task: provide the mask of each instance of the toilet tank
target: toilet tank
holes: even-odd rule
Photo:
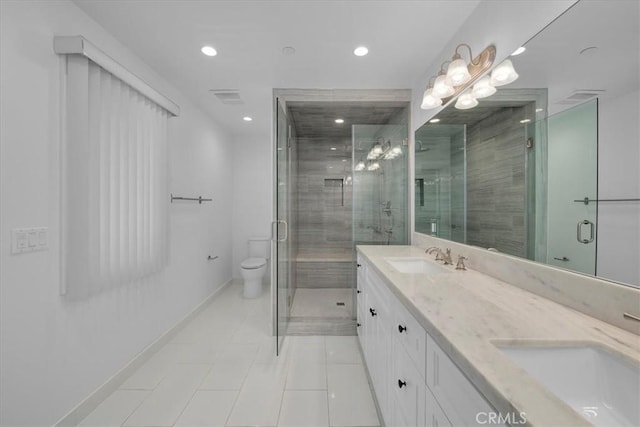
[[[249,257],[252,257],[268,259],[270,255],[270,245],[271,243],[269,237],[249,237]]]

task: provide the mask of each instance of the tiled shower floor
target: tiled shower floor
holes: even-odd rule
[[[352,300],[353,290],[341,288],[324,288],[318,289],[298,288],[295,293],[291,310],[291,316],[296,317],[352,317]],[[337,305],[342,302],[345,305]]]
[[[275,338],[269,334],[270,298],[267,289],[261,299],[247,300],[241,297],[242,285],[236,282],[223,290],[204,310],[92,412],[80,425],[87,426],[328,426],[378,426],[379,422],[357,342],[355,336],[322,336],[286,337],[282,355],[275,357]]]

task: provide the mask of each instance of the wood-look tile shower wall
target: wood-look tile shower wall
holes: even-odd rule
[[[346,180],[351,174],[352,165],[351,140],[347,138],[305,137],[297,137],[297,178],[298,193],[297,214],[298,224],[297,228],[298,246],[296,268],[297,288],[347,288],[351,286],[352,264],[352,185]]]

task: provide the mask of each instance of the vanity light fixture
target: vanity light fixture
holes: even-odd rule
[[[379,169],[380,167],[379,163],[377,162],[372,162],[367,166],[367,170],[370,171],[374,171]]]
[[[477,100],[473,95],[472,93],[467,92],[458,97],[457,102],[456,100],[455,108],[460,109],[469,109],[474,107],[478,105],[478,101]]]
[[[492,95],[496,92],[496,88],[491,84],[490,76],[486,75],[479,80],[473,87],[472,92],[471,92],[476,99],[484,98]]]
[[[454,94],[455,92],[453,81],[448,76],[443,69],[445,62],[442,65],[438,75],[435,80],[433,87],[432,94],[436,97],[442,99],[450,96]]]
[[[430,109],[442,105],[442,99],[437,97],[433,93],[433,87],[430,80],[430,83],[428,87],[425,91],[423,95],[423,101],[422,99],[421,109]],[[432,78],[431,80],[433,80],[433,76]]]
[[[400,146],[396,146],[396,147],[391,148],[384,154],[383,158],[386,160],[390,160],[394,159],[402,154],[402,150]]]
[[[457,46],[446,74],[455,87],[465,83],[471,79],[471,75],[469,72],[467,64],[462,58],[462,57],[458,51],[459,48],[464,47],[468,49],[470,61],[472,65],[479,65],[474,60],[470,46],[463,43]]]
[[[367,156],[368,161],[369,160],[374,160],[379,158],[383,153],[383,149],[381,144],[380,143],[376,143],[369,152]]]
[[[203,46],[201,49],[201,51],[204,55],[212,57],[217,55],[217,53],[216,49],[211,46]]]
[[[424,109],[431,109],[447,103],[454,97],[461,93],[474,83],[480,76],[491,68],[495,59],[496,54],[496,50],[495,46],[491,45],[484,49],[478,56],[474,57],[469,45],[463,43],[458,45],[455,50],[451,61],[445,61],[441,66],[439,73],[435,78],[435,82],[431,86],[431,81],[424,93],[421,108]],[[458,51],[462,47],[467,47],[470,58],[470,62],[465,62]],[[448,63],[449,63],[446,73],[444,67]]]
[[[368,48],[364,46],[360,46],[356,48],[353,50],[354,55],[361,57],[364,56],[368,54]]]
[[[511,83],[516,80],[519,76],[516,72],[511,61],[507,59],[500,64],[492,70],[491,75],[491,84],[495,87],[502,86]]]

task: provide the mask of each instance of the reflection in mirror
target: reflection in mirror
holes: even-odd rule
[[[477,107],[461,110],[450,104],[433,119],[415,132],[415,231],[485,248],[494,248],[504,253],[638,286],[640,282],[640,190],[638,134],[639,100],[639,7],[636,1],[618,1],[615,8],[605,1],[581,1],[528,42],[524,53],[510,58],[520,77],[507,88],[500,88],[492,97],[480,99]],[[600,32],[602,19],[617,23]]]

